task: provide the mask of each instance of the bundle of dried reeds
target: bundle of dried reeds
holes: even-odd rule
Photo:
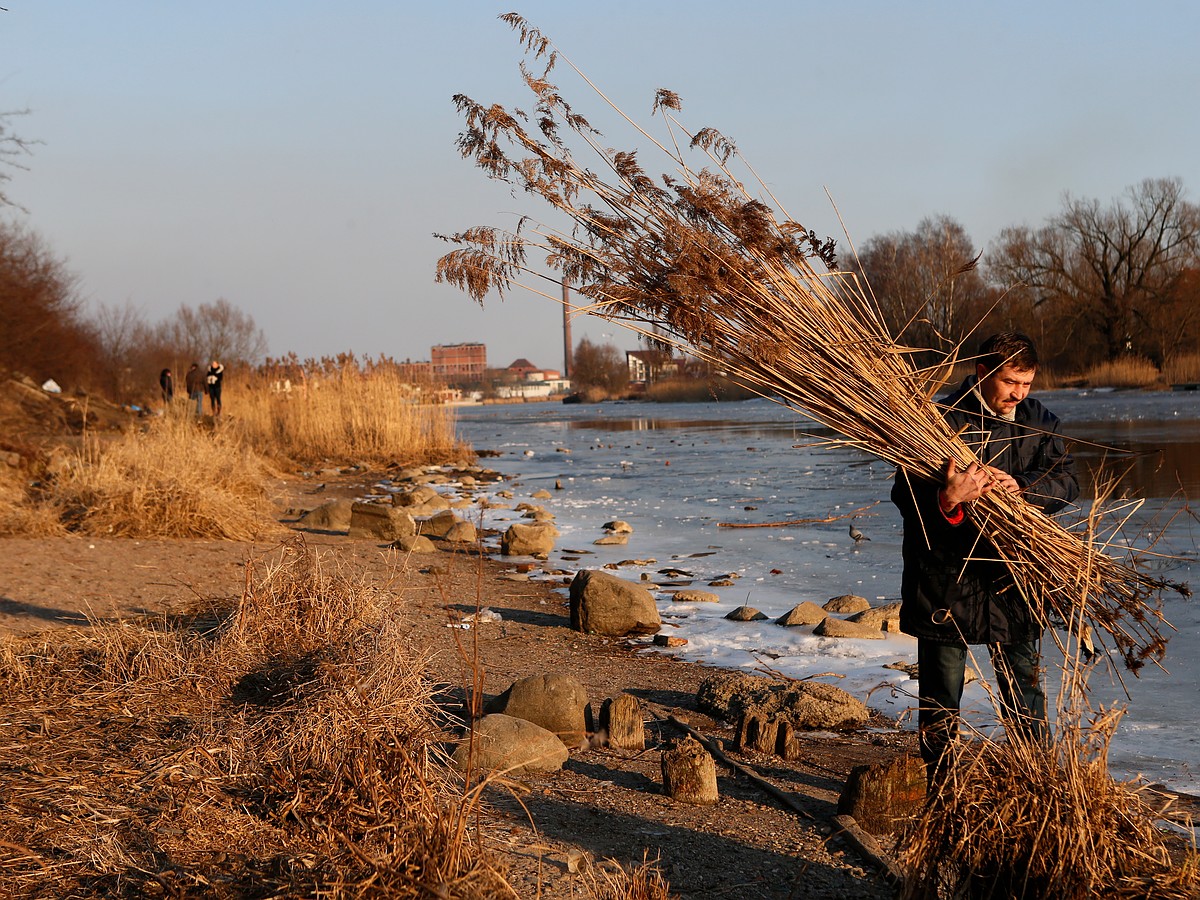
[[[673,172],[654,179],[641,168],[636,152],[608,149],[595,129],[569,105],[548,76],[560,56],[549,40],[514,13],[501,17],[516,31],[530,59],[545,61],[540,75],[523,63],[520,70],[536,104],[531,114],[454,97],[467,125],[458,142],[461,153],[494,178],[511,183],[550,204],[561,226],[524,219],[514,228],[477,227],[443,238],[459,246],[439,261],[437,279],[458,286],[480,302],[493,289],[501,294],[517,285],[558,301],[559,278],[567,278],[590,303],[579,309],[614,320],[669,346],[684,348],[772,398],[838,431],[845,441],[926,479],[940,479],[947,459],[964,466],[976,459],[973,450],[948,427],[931,396],[940,384],[939,371],[917,369],[912,351],[888,332],[869,290],[838,268],[833,245],[788,216],[759,179],[765,201],[754,196],[730,168],[742,161],[731,141],[709,127],[690,133],[676,118],[681,102],[672,91],[658,90],[652,110],[665,122],[666,140],[658,141],[610,103],[610,108],[669,159]],[[1119,560],[1015,496],[995,490],[974,503],[969,513],[1034,607],[1056,620],[1071,622],[1069,599],[1083,594],[1085,616],[1116,646],[1130,669],[1161,658],[1166,646],[1158,597],[1165,588],[1187,589],[1147,575],[1133,560]],[[688,154],[697,154],[704,168],[689,166]],[[546,268],[529,258],[540,251]]]
[[[939,791],[901,840],[906,877],[902,897],[1043,898],[1123,898],[1150,897],[1171,900],[1195,897],[1200,889],[1200,873],[1192,840],[1162,830],[1163,812],[1150,803],[1144,786],[1117,783],[1108,775],[1107,749],[1122,715],[1116,710],[1103,711],[1086,721],[1078,705],[1060,711],[1055,741],[1046,743],[1010,731],[1006,742],[966,741],[953,744],[954,765],[948,767]],[[1182,816],[1179,823],[1188,830],[1194,823]]]

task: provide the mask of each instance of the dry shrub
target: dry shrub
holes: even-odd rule
[[[1161,382],[1162,376],[1157,367],[1149,360],[1142,357],[1128,357],[1106,362],[1092,368],[1085,373],[1084,377],[1087,384],[1092,387],[1141,388],[1151,387]]]
[[[262,459],[244,444],[236,432],[224,427],[205,428],[183,410],[152,421],[145,430],[128,433],[110,442],[90,437],[67,470],[53,480],[46,501],[57,509],[70,528],[92,534],[147,538],[205,538],[249,540],[278,529],[264,489],[269,472]]]
[[[341,571],[294,540],[268,566],[260,580],[252,574],[238,608],[219,620],[210,609],[191,621],[117,624],[76,636],[0,642],[0,748],[5,753],[0,779],[7,814],[0,822],[0,895],[36,898],[125,896],[387,898],[516,896],[467,830],[479,793],[462,794],[459,780],[442,763],[442,718],[431,686],[395,615],[395,592]]]
[[[1174,355],[1166,361],[1163,368],[1163,376],[1165,381],[1171,384],[1183,384],[1200,382],[1200,353]]]
[[[245,386],[230,383],[225,406],[236,418],[237,425],[250,444],[268,456],[300,461],[347,460],[380,463],[426,463],[470,455],[468,449],[456,439],[453,408],[429,402],[429,391],[414,384],[392,368],[365,369],[352,359],[327,362],[320,372],[291,383],[289,391],[274,390],[279,381],[261,377]]]

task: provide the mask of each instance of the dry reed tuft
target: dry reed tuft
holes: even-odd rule
[[[581,869],[584,885],[592,900],[672,900],[678,896],[671,893],[669,884],[658,869],[657,861],[644,857],[642,862],[627,868],[614,860],[607,859],[597,863],[590,862]]]
[[[1061,710],[1055,738],[1042,743],[1009,731],[1007,742],[965,741],[952,745],[951,763],[936,795],[902,840],[906,898],[947,897],[1083,900],[1095,897],[1130,898],[1151,896],[1165,900],[1193,898],[1200,894],[1200,874],[1194,849],[1177,836],[1174,842],[1161,830],[1162,812],[1145,801],[1139,786],[1114,782],[1107,770],[1107,748],[1121,716],[1119,711],[1103,712],[1086,722],[1079,716],[1063,718]]]
[[[336,460],[412,464],[443,462],[449,458],[470,456],[468,448],[456,439],[453,408],[432,402],[435,392],[430,387],[405,378],[396,366],[360,363],[351,356],[334,360],[292,365],[287,369],[304,375],[287,381],[287,391],[277,389],[284,383],[270,372],[257,376],[249,384],[230,383],[225,404],[241,433],[252,446],[271,458],[301,461]]]
[[[50,536],[64,534],[66,530],[59,518],[56,510],[38,502],[31,492],[32,477],[20,468],[0,464],[0,535]]]
[[[1178,355],[1168,358],[1164,364],[1163,371],[1164,380],[1170,384],[1189,384],[1200,383],[1200,353],[1191,353]]]
[[[337,568],[293,540],[259,573],[249,570],[246,592],[237,607],[218,618],[211,609],[189,622],[123,623],[68,638],[0,641],[2,706],[0,787],[8,810],[0,825],[0,894],[35,898],[133,896],[228,898],[254,896],[385,898],[515,896],[469,829],[480,792],[466,793],[442,763],[444,715],[396,616],[395,592]]]
[[[535,252],[590,302],[580,310],[614,320],[664,345],[686,348],[692,355],[841,434],[844,443],[874,454],[921,478],[939,480],[949,459],[963,466],[977,459],[976,450],[950,429],[931,398],[957,351],[935,370],[916,369],[911,348],[889,333],[868,288],[838,269],[832,240],[824,240],[785,213],[727,138],[709,127],[690,132],[678,120],[679,96],[659,89],[652,110],[664,121],[665,137],[657,139],[600,95],[618,117],[669,160],[670,172],[655,178],[643,170],[636,151],[613,150],[548,78],[561,56],[550,40],[514,13],[500,17],[515,30],[530,59],[545,62],[541,73],[523,63],[520,70],[535,104],[529,114],[457,95],[454,102],[466,121],[458,149],[484,172],[542,199],[566,226],[556,227],[523,217],[515,228],[477,227],[443,238],[458,247],[439,260],[436,279],[458,286],[480,302],[490,292],[522,287],[558,302],[557,279],[527,260]],[[1068,617],[1072,598],[1080,595],[1099,642],[1116,646],[1130,670],[1160,659],[1166,650],[1160,592],[1187,587],[1149,576],[1133,558],[1121,559],[1006,491],[990,491],[968,511],[1031,605],[1049,620]],[[757,184],[767,200],[751,194],[745,183]],[[735,176],[733,166],[744,166],[748,177]]]
[[[1162,375],[1151,360],[1141,357],[1129,357],[1103,363],[1088,370],[1083,377],[1087,385],[1094,387],[1135,388],[1143,388],[1155,386],[1162,381]]]
[[[232,430],[222,427],[208,429],[199,424],[180,406],[165,417],[151,421],[146,428],[109,441],[90,436],[67,469],[52,480],[43,501],[55,509],[71,530],[121,537],[206,538],[249,540],[278,530],[264,487],[269,474],[266,464]]]

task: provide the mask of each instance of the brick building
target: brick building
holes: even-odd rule
[[[434,376],[470,380],[483,378],[487,368],[486,345],[482,343],[461,343],[448,345],[436,345],[431,348],[431,369]]]

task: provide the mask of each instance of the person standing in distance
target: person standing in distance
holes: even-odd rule
[[[215,417],[220,415],[222,408],[221,396],[224,368],[215,358],[211,363],[205,377],[206,389],[209,396],[211,413]]]
[[[941,484],[898,470],[891,495],[904,520],[901,631],[918,638],[919,743],[931,786],[942,770],[946,748],[957,735],[968,645],[987,645],[996,671],[1005,729],[1044,739],[1048,730],[1045,696],[1041,680],[1040,640],[1044,621],[1017,588],[1008,569],[966,513],[965,506],[993,489],[1012,492],[1051,515],[1079,496],[1073,461],[1059,432],[1060,421],[1038,401],[1028,396],[1039,365],[1033,340],[1016,331],[992,335],[981,345],[974,375],[969,375],[955,392],[938,402],[949,425],[974,451],[978,460],[963,468],[947,460]]]
[[[203,413],[204,382],[205,374],[201,371],[197,362],[192,362],[185,376],[185,386],[188,393],[189,401],[195,403],[195,414],[198,419]]]

